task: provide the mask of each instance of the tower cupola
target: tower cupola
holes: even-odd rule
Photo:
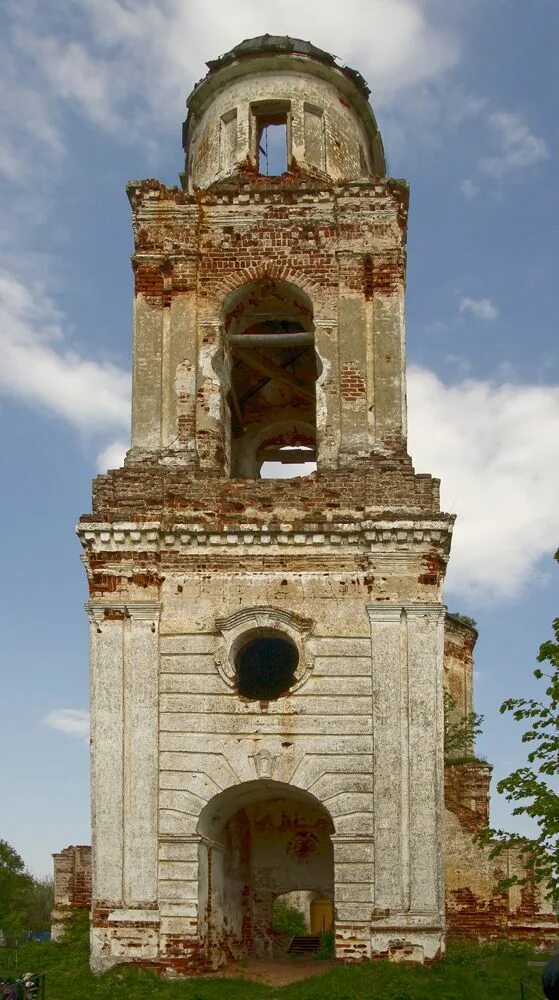
[[[296,170],[317,171],[335,180],[384,175],[386,170],[382,141],[368,97],[370,91],[358,71],[337,64],[335,57],[308,42],[286,36],[263,35],[243,42],[219,58],[207,63],[210,72],[195,87],[187,100],[188,114],[184,127],[185,166],[188,189],[203,188],[244,168],[266,175],[277,175]]]

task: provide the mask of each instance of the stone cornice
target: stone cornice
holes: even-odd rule
[[[333,522],[327,525],[310,523],[301,524],[283,523],[268,526],[249,522],[229,527],[219,528],[202,523],[176,524],[168,529],[155,522],[120,522],[116,523],[80,522],[76,530],[85,550],[95,552],[135,552],[198,551],[233,550],[237,547],[274,549],[293,548],[331,549],[352,548],[362,551],[390,552],[395,554],[430,549],[435,546],[440,549],[443,557],[447,557],[453,524],[441,518],[416,521],[362,521],[357,523]]]
[[[99,623],[107,620],[107,612],[120,615],[122,619],[127,618],[152,622],[160,620],[161,604],[155,601],[138,601],[116,602],[109,599],[92,599],[85,604],[86,611],[91,622]]]
[[[379,602],[366,605],[367,613],[372,624],[399,622],[403,611],[408,618],[417,617],[428,618],[436,623],[444,620],[447,606],[437,603],[428,603],[406,604],[387,602]]]

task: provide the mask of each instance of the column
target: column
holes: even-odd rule
[[[196,446],[200,468],[207,471],[223,473],[226,458],[224,452],[224,442],[229,433],[229,418],[224,405],[224,381],[228,376],[223,363],[218,375],[215,365],[219,363],[220,323],[216,320],[206,320],[198,318],[198,357],[196,403]]]
[[[322,369],[316,381],[316,425],[318,466],[321,471],[337,468],[341,435],[340,418],[340,386],[338,356],[338,342],[337,321],[327,317],[319,318],[315,316],[314,322],[315,330],[315,347]]]
[[[444,610],[440,605],[406,606],[409,698],[409,768],[411,789],[409,835],[410,877],[410,908],[412,912],[432,914],[443,920],[444,912],[443,833],[444,773],[443,659],[444,649]]]
[[[383,252],[378,252],[374,254],[372,279],[373,291],[373,355],[375,415],[375,445],[380,446],[384,443],[393,446],[406,437],[406,410],[405,307],[405,257],[402,247],[393,247]]]
[[[159,664],[159,626],[160,604],[154,601],[126,603],[127,619],[125,630],[124,691],[124,841],[123,850],[124,872],[124,899],[127,906],[137,907],[156,901],[158,878],[158,686]]]
[[[124,612],[122,608],[113,610],[105,617],[105,605],[93,601],[86,605],[90,624],[90,681],[91,749],[92,841],[92,899],[118,906],[122,903],[123,830],[123,712]]]
[[[161,449],[162,389],[162,346],[164,309],[162,299],[163,281],[158,262],[140,263],[136,273],[137,283],[142,269],[148,273],[142,279],[142,286],[151,290],[136,294],[134,309],[134,346],[133,355],[131,444],[139,453]]]
[[[407,756],[407,693],[405,679],[402,675],[402,647],[404,638],[401,607],[382,604],[367,607],[371,625],[372,659],[373,774],[374,843],[376,860],[374,908],[379,914],[404,911],[409,860],[407,854],[408,790]]]
[[[365,296],[362,289],[363,279],[364,255],[348,249],[337,249],[339,289],[338,324],[339,374],[341,402],[341,442],[340,453],[346,464],[352,461],[351,456],[355,454],[366,454],[370,450],[368,431],[368,393],[367,320]]]
[[[373,954],[402,950],[401,957],[420,960],[436,958],[443,946],[444,902],[442,859],[443,839],[443,650],[444,607],[437,604],[422,605],[369,605],[368,610],[371,626],[373,693],[373,761],[375,864],[375,886],[372,945]]]

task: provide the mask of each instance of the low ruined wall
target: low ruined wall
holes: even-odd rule
[[[85,845],[73,846],[68,847],[59,853],[53,855],[54,869],[54,905],[52,915],[52,937],[56,940],[64,933],[64,920],[77,910],[89,909],[91,905],[91,847]]]
[[[514,886],[505,892],[497,893],[494,888],[502,879],[525,875],[525,867],[517,852],[508,850],[495,859],[490,858],[491,847],[478,845],[474,840],[475,833],[487,826],[489,819],[489,786],[492,769],[487,763],[475,761],[447,764],[445,771],[445,856],[446,914],[449,933],[455,937],[479,940],[503,939],[530,940],[542,947],[551,943],[558,933],[557,921],[550,900],[545,898],[544,888],[531,885],[524,887]]]

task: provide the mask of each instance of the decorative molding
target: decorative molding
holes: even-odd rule
[[[365,606],[371,623],[399,623],[401,619],[402,609],[401,605],[395,605],[388,603],[380,602],[377,604]]]
[[[258,778],[272,778],[278,760],[278,756],[273,754],[268,749],[264,748],[257,753],[249,755],[254,762],[255,770]]]
[[[202,839],[206,839],[199,834],[160,834],[157,841],[161,844],[187,843],[199,844]]]
[[[314,661],[307,651],[307,639],[311,635],[314,624],[313,620],[299,615],[286,609],[264,606],[241,609],[226,617],[216,619],[216,630],[221,634],[222,642],[214,654],[214,661],[217,669],[225,683],[232,688],[236,688],[236,679],[235,656],[240,642],[247,633],[270,630],[284,632],[296,646],[299,655],[294,684],[289,688],[289,693],[295,692],[307,681]]]
[[[402,605],[408,619],[419,618],[427,618],[436,623],[444,622],[447,609],[446,605],[438,603],[433,603],[429,604],[424,604]]]
[[[296,549],[309,548],[320,550],[330,547],[339,549],[353,547],[360,550],[392,553],[417,551],[438,546],[444,558],[448,555],[453,526],[452,521],[437,520],[413,521],[363,521],[357,523],[333,522],[326,525],[317,523],[264,525],[253,523],[243,523],[220,530],[205,523],[174,524],[169,530],[155,522],[140,523],[126,522],[99,524],[95,522],[81,522],[76,530],[83,547],[94,552],[151,552],[163,554],[168,550],[179,552],[232,550],[239,546],[273,549],[292,547]]]
[[[93,599],[87,602],[84,606],[90,621],[96,623],[106,622],[111,613],[121,616],[123,620],[128,619],[143,621],[158,622],[160,617],[161,607],[160,602],[150,601],[115,602],[108,600]]]
[[[257,624],[268,628],[272,620],[281,624],[285,624],[304,634],[310,633],[314,625],[313,619],[305,618],[291,611],[269,606],[254,608],[245,608],[235,612],[223,618],[217,618],[215,623],[218,631],[229,631],[240,626]]]
[[[427,618],[434,622],[444,621],[447,606],[437,603],[429,603],[407,604],[378,602],[366,606],[367,613],[372,624],[384,622],[399,622],[403,611],[407,618]]]

